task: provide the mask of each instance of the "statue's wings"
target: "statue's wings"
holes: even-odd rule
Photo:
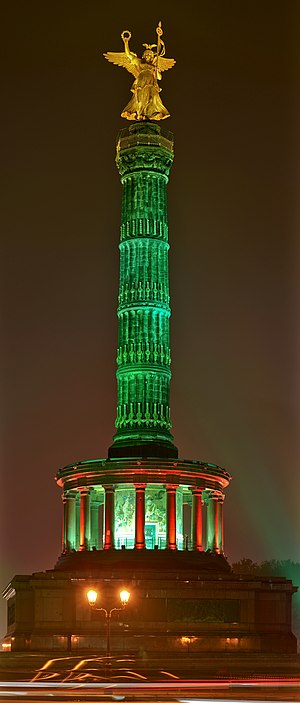
[[[130,59],[125,52],[108,52],[104,53],[104,57],[109,61],[119,66],[124,67],[128,71],[133,74],[136,79],[139,74],[138,67],[135,62],[130,60]],[[134,53],[132,57],[137,57]]]
[[[175,64],[177,62],[173,59],[169,59],[159,56],[158,59],[158,70],[161,72],[171,69]]]

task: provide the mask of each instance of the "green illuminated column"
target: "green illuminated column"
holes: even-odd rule
[[[169,320],[170,316],[168,262],[168,229],[166,187],[173,158],[173,139],[171,134],[163,132],[157,124],[149,123],[135,123],[121,132],[117,146],[116,161],[122,184],[122,215],[120,237],[120,284],[119,288],[117,373],[118,397],[116,425],[117,431],[114,437],[114,443],[109,451],[109,457],[132,456],[176,457],[177,453],[170,430],[171,426],[170,413],[170,349]]]
[[[218,499],[218,548],[221,554],[222,553],[224,552],[224,515],[223,511],[224,501],[224,495],[220,495]]]
[[[76,494],[73,492],[68,492],[66,495],[66,549],[70,550],[75,548],[76,540]]]
[[[209,493],[207,505],[207,548],[214,552],[219,552],[218,542],[219,544],[219,522],[218,499],[218,493],[214,491],[210,491]]]

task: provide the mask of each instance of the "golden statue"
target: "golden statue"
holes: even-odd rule
[[[108,52],[104,54],[105,58],[109,61],[125,68],[134,75],[135,79],[131,89],[133,96],[121,114],[121,116],[129,120],[158,120],[165,119],[170,116],[168,110],[164,107],[159,94],[161,90],[158,84],[158,80],[161,80],[162,72],[173,67],[175,63],[175,59],[168,59],[164,58],[165,52],[165,45],[161,37],[163,33],[160,21],[156,30],[158,38],[157,44],[143,44],[145,50],[142,55],[141,59],[133,52],[129,48],[129,41],[131,37],[131,33],[126,30],[122,32],[121,36],[124,43],[125,52]]]

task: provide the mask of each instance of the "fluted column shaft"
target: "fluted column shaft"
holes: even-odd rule
[[[135,549],[145,549],[145,484],[136,484],[135,487],[136,494],[135,511]]]
[[[192,545],[194,550],[202,551],[203,548],[202,543],[202,532],[203,534],[202,525],[202,489],[197,489],[197,488],[192,491]]]
[[[94,548],[99,549],[99,500],[96,495],[91,495],[91,504],[90,508],[91,512],[91,547]]]
[[[218,494],[212,491],[208,499],[207,512],[207,548],[214,552],[219,552],[219,522],[218,499]]]
[[[220,553],[224,553],[224,496],[220,496],[218,500],[218,549]]]
[[[118,401],[114,444],[109,451],[109,457],[122,456],[121,451],[128,447],[127,456],[140,455],[142,449],[147,456],[149,444],[161,446],[167,450],[169,456],[178,456],[171,433],[170,404],[170,345],[169,322],[170,315],[168,261],[168,221],[166,195],[166,188],[173,159],[173,139],[170,134],[164,136],[161,126],[151,123],[131,124],[125,137],[123,132],[118,141],[116,162],[122,180],[122,217],[120,233],[120,285],[119,289],[117,375]],[[154,455],[163,456],[157,447]]]
[[[168,485],[166,486],[167,498],[166,526],[166,545],[167,549],[176,550],[176,486]]]
[[[67,504],[66,498],[66,494],[63,493],[61,497],[62,497],[63,508],[62,529],[62,551],[63,553],[66,549],[67,543],[67,531],[66,527],[67,523],[67,516],[66,518],[67,511],[67,507],[66,502]]]
[[[104,549],[110,549],[114,548],[114,486],[105,486],[105,505],[104,528]]]
[[[90,494],[89,489],[81,489],[80,506],[80,550],[89,549],[90,543]]]
[[[66,493],[66,549],[71,550],[75,548],[76,544],[76,495],[74,492]]]

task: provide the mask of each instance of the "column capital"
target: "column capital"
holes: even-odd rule
[[[208,500],[212,500],[219,501],[224,500],[224,494],[217,490],[211,489],[206,489],[206,493]]]
[[[203,487],[197,486],[193,486],[190,488],[192,495],[201,495],[202,497],[202,494],[205,489]]]
[[[90,493],[91,499],[91,508],[98,507],[103,503],[104,499],[104,493],[100,493],[93,488]]]
[[[91,489],[90,487],[82,486],[81,488],[81,486],[77,489],[79,490],[81,495],[90,495],[91,493]]]
[[[73,490],[69,490],[71,491],[66,491],[63,495],[65,499],[76,499],[77,491]]]
[[[141,491],[145,490],[147,486],[147,484],[145,483],[135,483],[133,484],[136,490]]]

